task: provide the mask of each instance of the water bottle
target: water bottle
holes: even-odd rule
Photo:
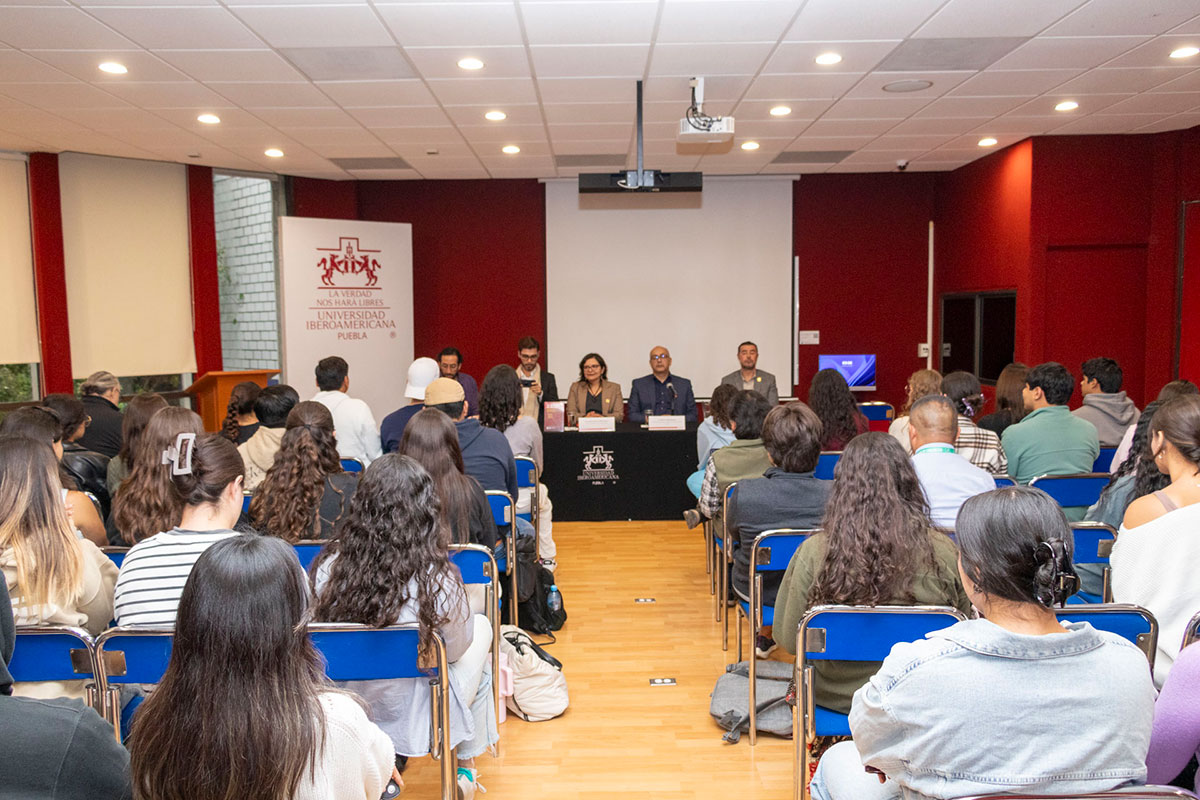
[[[556,614],[562,610],[563,606],[562,597],[556,585],[552,585],[547,595],[547,605],[551,614]]]

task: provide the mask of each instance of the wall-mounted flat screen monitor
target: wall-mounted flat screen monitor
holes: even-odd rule
[[[819,355],[819,369],[833,368],[844,376],[852,391],[873,391],[876,387],[876,359],[875,355]]]

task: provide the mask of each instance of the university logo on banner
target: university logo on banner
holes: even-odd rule
[[[314,259],[320,274],[320,284],[315,288],[327,291],[316,299],[315,315],[305,322],[309,330],[335,331],[337,339],[343,341],[366,339],[370,330],[388,331],[389,338],[396,338],[396,324],[390,313],[391,309],[379,295],[379,274],[382,269],[380,249],[368,249],[361,246],[359,237],[339,237],[337,248],[316,247]]]
[[[615,482],[619,479],[614,467],[613,451],[604,449],[602,445],[596,445],[589,451],[583,451],[583,470],[577,479],[581,481],[589,481],[595,484],[599,484]]]

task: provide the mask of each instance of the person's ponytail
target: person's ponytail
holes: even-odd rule
[[[1066,599],[1079,590],[1079,579],[1074,569],[1071,556],[1063,539],[1056,538],[1045,541],[1041,541],[1035,546],[1033,556],[1035,564],[1034,583],[1034,597],[1042,605],[1048,608],[1065,605]]]

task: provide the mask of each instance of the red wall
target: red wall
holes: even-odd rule
[[[820,345],[800,347],[800,383],[794,390],[804,399],[820,353],[874,353],[877,357],[876,393],[862,393],[862,399],[882,399],[897,405],[903,402],[907,376],[925,366],[925,359],[917,356],[918,344],[925,341],[925,317],[928,265],[928,230],[940,177],[934,173],[806,175],[794,185],[794,239],[801,283],[799,329],[820,331]]]
[[[1172,210],[1176,214],[1186,214],[1187,223],[1186,241],[1180,264],[1182,273],[1183,294],[1181,305],[1181,328],[1178,376],[1200,382],[1200,126],[1177,134],[1178,149],[1177,153]],[[1155,314],[1156,327],[1167,328],[1166,319],[1160,313]],[[1165,236],[1176,231],[1164,231]]]

